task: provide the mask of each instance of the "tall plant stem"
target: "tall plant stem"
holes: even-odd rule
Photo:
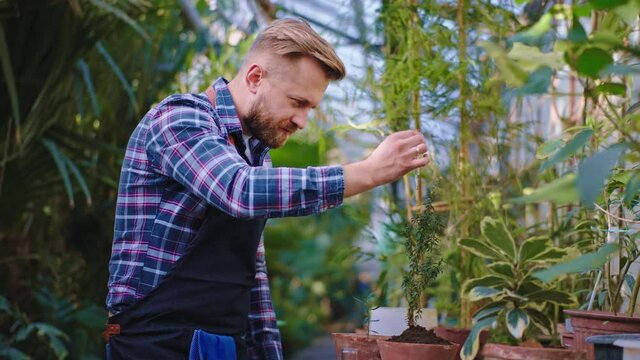
[[[640,288],[640,280],[636,278],[630,299],[629,306],[627,312],[627,316],[631,317],[634,314],[638,295]]]
[[[466,0],[457,0],[458,49],[458,58],[460,62],[458,72],[458,79],[460,92],[459,97],[460,129],[460,147],[459,156],[460,178],[462,194],[462,198],[468,198],[470,190],[469,181],[467,172],[468,168],[469,154],[468,144],[469,136],[469,122],[466,106],[468,92],[466,79],[467,77],[467,57],[466,30],[464,18],[466,4]],[[468,328],[471,324],[470,304],[464,296],[461,299],[461,314],[460,318],[462,327]],[[468,220],[464,220],[461,224],[460,232],[462,237],[468,237]],[[466,263],[468,255],[464,250],[461,250],[461,259],[462,263]]]

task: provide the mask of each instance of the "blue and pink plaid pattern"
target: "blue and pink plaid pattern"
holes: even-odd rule
[[[118,313],[149,293],[163,278],[183,254],[190,241],[194,239],[208,206],[212,205],[224,212],[238,218],[267,218],[315,214],[340,204],[343,200],[344,184],[343,171],[340,166],[310,167],[305,169],[289,168],[272,168],[268,150],[259,140],[252,138],[249,145],[255,163],[249,167],[229,141],[231,133],[241,132],[241,126],[229,91],[224,78],[220,78],[212,85],[216,91],[216,107],[212,106],[205,94],[183,94],[170,96],[148,112],[133,132],[127,147],[120,179],[116,210],[114,238],[109,266],[109,290],[106,301],[110,313]],[[280,338],[270,297],[264,251],[264,243],[261,239],[257,255],[256,273],[257,287],[252,290],[249,349],[252,358],[273,359],[282,358]]]

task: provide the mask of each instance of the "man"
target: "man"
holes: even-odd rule
[[[344,198],[396,180],[408,172],[427,164],[424,136],[415,131],[397,132],[385,139],[366,160],[342,166],[295,168],[271,168],[267,149],[283,146],[289,136],[306,125],[308,113],[318,105],[330,81],[345,77],[344,66],[331,47],[302,20],[286,19],[275,21],[258,36],[237,75],[230,82],[220,77],[205,93],[170,96],[147,113],[131,136],[123,164],[116,209],[115,233],[110,263],[109,292],[106,300],[110,316],[105,335],[108,339],[108,355],[115,359],[177,359],[202,350],[202,337],[214,342],[237,358],[282,359],[282,348],[269,293],[262,234],[266,218],[315,214],[340,205]]]

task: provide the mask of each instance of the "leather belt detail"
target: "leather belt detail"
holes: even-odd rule
[[[104,330],[103,334],[102,334],[106,342],[108,342],[111,336],[120,334],[120,325],[118,324],[106,324],[105,330]]]

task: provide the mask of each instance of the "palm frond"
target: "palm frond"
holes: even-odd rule
[[[3,27],[0,25],[0,61],[6,82],[11,103],[12,115],[16,129],[16,142],[19,146],[21,143],[21,126],[19,106],[18,95],[10,58]]]
[[[42,141],[43,145],[48,149],[57,167],[67,192],[68,197],[70,206],[73,207],[74,205],[74,199],[73,190],[71,182],[67,168],[67,164],[66,157],[59,150],[55,143],[49,139],[43,138]]]
[[[77,63],[77,68],[81,73],[83,79],[89,95],[94,113],[97,117],[101,117],[101,109],[99,105],[96,92],[92,82],[90,70],[88,65],[84,59],[80,59]]]
[[[121,10],[115,7],[100,0],[90,0],[94,5],[110,13],[116,17],[120,19],[128,25],[144,38],[147,41],[151,40],[148,35],[138,23]]]
[[[102,43],[99,41],[95,44],[98,51],[109,65],[111,69],[118,79],[127,93],[131,104],[137,113],[139,111],[134,90],[113,58],[109,52]]]

